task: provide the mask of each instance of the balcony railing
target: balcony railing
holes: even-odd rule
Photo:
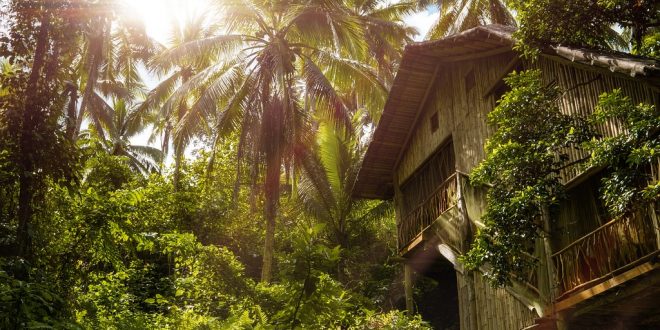
[[[416,236],[420,234],[438,218],[442,214],[452,207],[456,205],[457,201],[457,175],[454,173],[434,190],[427,198],[410,212],[402,218],[398,225],[398,247],[402,248],[409,244]]]
[[[582,237],[551,256],[556,268],[559,288],[558,292],[561,297],[597,282],[607,276],[615,273],[644,259],[657,252],[656,235],[653,222],[645,213],[617,219],[610,221],[592,232]]]

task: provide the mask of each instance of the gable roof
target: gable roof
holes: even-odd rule
[[[487,57],[512,51],[515,42],[512,36],[515,28],[499,25],[486,25],[477,27],[443,39],[414,43],[406,46],[398,71],[391,89],[380,120],[374,132],[361,167],[353,195],[360,198],[389,199],[393,194],[393,174],[408,143],[414,126],[423,110],[424,104],[441,64],[450,64],[454,62]],[[656,86],[660,80],[660,63],[655,60],[617,52],[606,52],[563,46],[552,46],[543,50],[544,55],[561,58],[578,64],[591,66],[604,71],[620,73],[635,77],[643,76],[652,80]]]

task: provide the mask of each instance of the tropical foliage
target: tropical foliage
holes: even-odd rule
[[[410,5],[389,5],[379,2],[296,2],[228,1],[216,4],[219,15],[197,16],[174,28],[167,46],[149,39],[141,23],[130,18],[125,2],[68,0],[56,2],[11,1],[6,4],[7,30],[2,30],[1,122],[0,205],[3,254],[0,258],[0,309],[3,329],[32,327],[136,329],[148,328],[325,327],[427,328],[421,320],[399,312],[379,313],[398,304],[387,289],[400,275],[388,258],[393,252],[393,224],[388,205],[350,199],[363,147],[357,134],[362,125],[377,120],[405,43],[410,41],[415,29],[404,26],[400,18],[413,11]],[[315,179],[333,192],[336,204],[327,208],[330,218],[315,212],[316,192],[305,188]],[[162,149],[134,143],[137,136],[146,136],[150,125]],[[142,80],[142,67],[160,80],[150,92]],[[173,150],[174,169],[167,166],[170,145]],[[186,161],[185,153],[191,153],[196,161]],[[386,275],[374,275],[387,268]],[[194,141],[199,149],[190,151]]]
[[[658,132],[660,125],[660,115],[654,106],[646,104],[633,104],[629,97],[623,95],[620,89],[600,95],[598,106],[591,121],[596,125],[601,124],[607,121],[615,120],[624,128],[625,132],[614,137],[604,137],[587,142],[586,147],[591,153],[591,166],[608,167],[611,171],[603,180],[603,199],[611,215],[622,216],[647,203],[657,201],[660,194],[660,183],[652,175],[654,166],[658,165],[658,158],[660,154],[660,136]]]
[[[524,52],[529,54],[538,52],[539,47],[548,43],[558,43],[566,45],[588,46],[609,49],[628,50],[640,55],[650,55],[657,54],[657,40],[659,21],[658,11],[660,8],[657,1],[591,0],[586,1],[576,0],[536,0],[532,1],[514,0],[509,3],[516,12],[518,19],[521,23],[516,35],[521,42],[521,47]],[[623,29],[622,35],[616,31]]]
[[[505,80],[511,90],[502,97],[497,106],[488,116],[488,123],[498,128],[488,141],[486,147],[487,156],[472,172],[470,178],[476,184],[493,186],[488,190],[486,211],[482,218],[485,227],[479,231],[475,242],[464,260],[473,268],[488,264],[490,269],[485,273],[498,285],[507,285],[511,274],[524,277],[534,261],[531,257],[534,253],[534,241],[543,230],[544,213],[550,205],[556,204],[562,191],[562,186],[556,173],[566,163],[561,148],[569,146],[578,146],[587,134],[586,125],[581,120],[560,113],[558,101],[561,91],[555,86],[544,86],[539,70],[512,74]]]
[[[437,1],[440,13],[438,20],[431,28],[427,36],[428,39],[437,39],[461,32],[477,26],[491,24],[499,24],[514,27],[516,26],[516,21],[506,2],[501,0],[453,0],[451,1]],[[433,1],[424,1],[427,2],[435,2]]]
[[[560,181],[560,170],[568,166],[567,148],[583,148],[590,155],[581,161],[594,168],[601,168],[605,174],[600,197],[607,208],[607,214],[616,219],[655,204],[660,200],[660,190],[657,177],[658,155],[658,126],[660,118],[654,106],[645,104],[634,105],[619,89],[601,95],[593,116],[586,118],[564,115],[559,110],[560,91],[556,86],[543,84],[539,71],[532,70],[519,73],[514,72],[505,80],[511,90],[503,96],[488,117],[489,123],[498,128],[486,145],[487,156],[471,173],[471,181],[488,188],[486,213],[482,217],[485,227],[480,229],[470,251],[462,258],[470,268],[481,269],[495,286],[509,285],[512,279],[523,280],[538,260],[533,255],[543,258],[535,241],[545,237],[550,227],[550,211],[564,196],[564,187]],[[599,125],[608,121],[614,122],[625,131],[615,136],[604,137],[597,134]]]
[[[174,23],[166,44],[157,43],[133,14],[128,0],[0,0],[0,289],[0,328],[178,329],[295,328],[390,329],[428,329],[422,319],[397,310],[403,306],[400,264],[396,263],[395,222],[390,203],[352,199],[352,194],[371,129],[379,119],[405,47],[417,33],[403,19],[434,1],[335,0],[287,1],[241,0],[213,1],[207,12]],[[509,271],[522,271],[527,264],[521,257],[539,231],[534,220],[561,190],[552,174],[560,164],[552,156],[558,147],[581,141],[581,126],[557,112],[558,89],[541,85],[537,72],[514,75],[508,81],[512,88],[489,118],[500,128],[488,147],[489,157],[472,176],[476,182],[493,183],[485,227],[467,259],[473,266],[490,263],[492,277],[503,284]],[[638,1],[639,7],[616,1],[589,2],[599,10],[596,34],[578,29],[575,40],[552,24],[534,24],[548,20],[548,16],[517,1],[440,1],[440,18],[430,36],[440,38],[486,22],[516,25],[507,3],[519,12],[521,41],[532,46],[538,41],[588,41],[595,46],[611,40],[611,23],[623,25],[622,40],[633,40],[635,53],[657,55],[657,18],[650,16],[651,2]],[[649,165],[658,151],[657,108],[632,104],[616,92],[603,96],[594,122],[616,118],[629,130],[625,137],[590,141],[594,165],[616,164],[606,192],[609,207],[625,213],[634,199],[653,199],[659,187],[633,188],[627,184],[643,179],[620,174]],[[569,8],[576,22],[587,15],[569,2],[557,12]],[[541,132],[534,130],[540,117],[545,119]],[[507,218],[514,207],[520,214]],[[639,22],[629,21],[641,13]]]

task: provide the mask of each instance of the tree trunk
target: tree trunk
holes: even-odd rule
[[[413,288],[414,284],[413,283],[414,279],[412,267],[408,264],[408,260],[404,265],[404,288],[405,296],[406,310],[408,313],[408,315],[414,315],[415,313],[413,295]]]
[[[274,238],[279,197],[280,181],[280,169],[282,160],[279,154],[279,150],[273,154],[268,156],[268,161],[266,170],[265,187],[265,193],[266,197],[265,206],[265,214],[266,230],[264,243],[263,260],[262,266],[261,281],[267,283],[271,281],[272,277],[272,269],[274,250]]]
[[[39,101],[39,79],[42,75],[47,53],[50,24],[48,13],[42,13],[41,23],[36,46],[34,59],[26,90],[19,142],[20,161],[19,178],[18,224],[17,233],[17,255],[30,261],[32,254],[32,241],[31,222],[34,211],[32,203],[36,188],[35,175],[35,166],[33,158],[33,149],[37,147],[35,139],[35,128],[41,111]]]
[[[174,191],[178,191],[180,187],[181,167],[181,162],[183,161],[185,148],[186,146],[181,137],[176,134],[173,139],[175,159],[174,177],[173,178]],[[181,124],[182,120],[188,111],[187,104],[182,100],[177,109],[176,115],[177,117],[176,125],[178,126]],[[184,68],[181,75],[182,79],[182,85],[188,82],[192,75],[191,70]],[[176,127],[173,131],[177,131]]]
[[[66,88],[68,89],[67,94],[68,92],[69,102],[67,107],[66,128],[65,134],[67,138],[71,141],[75,141],[76,139],[75,135],[77,122],[77,116],[78,92],[76,85],[72,83]]]
[[[263,102],[262,134],[260,139],[265,151],[266,161],[265,190],[265,208],[264,216],[266,224],[262,268],[261,281],[267,283],[271,281],[274,250],[274,240],[276,223],[277,211],[280,193],[280,177],[282,162],[282,154],[281,145],[282,141],[284,113],[283,104],[275,100],[271,100]],[[269,85],[263,86],[262,95],[269,95]]]
[[[179,191],[180,187],[181,167],[181,163],[183,160],[183,152],[181,146],[179,146],[175,145],[174,150],[175,148],[175,157],[174,161],[175,161],[174,167],[173,184],[174,190],[175,192]]]
[[[99,31],[94,35],[90,41],[90,49],[91,55],[90,66],[84,92],[83,93],[80,109],[77,116],[75,130],[73,136],[75,140],[77,137],[80,132],[85,113],[89,111],[90,103],[96,84],[101,63],[100,63],[103,47],[103,41],[107,33],[104,29],[105,24],[99,23]],[[100,123],[99,123],[97,118],[93,118],[94,124],[98,130],[98,134],[103,134]],[[99,136],[103,139],[105,137]]]

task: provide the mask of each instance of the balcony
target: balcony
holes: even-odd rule
[[[613,220],[582,237],[552,255],[552,259],[556,268],[558,284],[557,291],[559,300],[569,297],[574,293],[594,286],[644,263],[658,254],[657,229],[651,214],[646,212]]]
[[[398,224],[398,242],[399,250],[403,250],[422,238],[423,233],[442,215],[457,205],[457,173],[454,173],[443,182],[424,200],[410,211],[410,212],[403,216]]]

